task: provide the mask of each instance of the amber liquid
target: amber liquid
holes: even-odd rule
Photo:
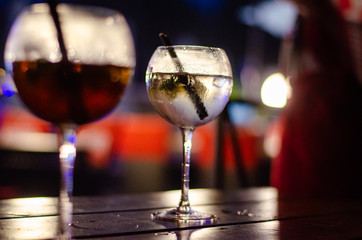
[[[67,123],[71,123],[82,124],[94,121],[104,116],[112,110],[118,104],[130,78],[131,69],[129,68],[110,65],[98,65],[65,63],[53,63],[42,61],[22,61],[13,63],[13,78],[19,94],[25,105],[37,116],[45,120],[56,124]]]

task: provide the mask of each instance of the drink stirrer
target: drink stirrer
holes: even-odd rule
[[[65,45],[63,36],[60,24],[59,17],[59,16],[56,10],[57,2],[57,0],[47,0],[47,2],[49,6],[51,15],[56,28],[57,33],[57,37],[59,45],[60,50],[62,55],[62,62],[67,63],[69,62],[67,52]]]

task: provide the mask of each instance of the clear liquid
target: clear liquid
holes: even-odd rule
[[[207,123],[213,120],[221,113],[228,101],[232,90],[232,78],[230,77],[217,75],[205,75],[165,73],[149,73],[146,77],[149,98],[153,106],[160,115],[167,120],[178,127],[192,129],[196,127]],[[199,105],[203,106],[206,114],[203,115],[199,112],[203,112]],[[187,78],[189,87],[184,81],[180,80],[182,78]],[[197,95],[196,99],[200,99],[201,103],[197,103],[194,96]]]

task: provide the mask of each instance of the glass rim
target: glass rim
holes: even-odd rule
[[[182,49],[181,50],[186,48],[189,49],[204,49],[217,50],[225,52],[225,50],[223,48],[211,46],[197,45],[192,45],[183,44],[179,45],[173,45],[167,46],[161,45],[156,48],[159,49],[164,49],[166,50],[170,48],[178,49]]]
[[[56,5],[60,7],[60,8],[67,7],[73,8],[76,9],[81,9],[86,10],[84,9],[95,10],[101,10],[106,11],[110,14],[114,13],[123,15],[124,14],[120,11],[111,7],[94,5],[90,4],[77,3],[67,2],[61,2]],[[45,2],[36,2],[23,7],[23,8],[19,15],[20,15],[22,11],[26,11],[30,10],[35,12],[46,13],[49,11],[49,4]],[[60,9],[60,13],[64,13],[64,9]]]
[[[108,64],[116,66],[127,67],[134,69],[136,68],[136,52],[134,38],[128,21],[123,13],[117,9],[102,6],[78,3],[57,3],[57,12],[60,18],[62,18],[63,37],[68,34],[63,30],[67,28],[65,23],[73,21],[73,15],[77,13],[85,19],[89,18],[100,19],[99,23],[107,23],[107,21],[102,21],[102,19],[107,20],[112,18],[116,22],[114,26],[118,24],[124,25],[121,28],[124,34],[126,31],[129,39],[122,42],[127,46],[126,50],[122,53],[127,52],[125,60],[119,57],[112,58],[109,54],[101,64],[101,65]],[[13,45],[9,43],[9,39],[17,39],[13,36],[13,32],[24,32],[21,27],[24,21],[24,17],[28,17],[27,22],[33,22],[39,15],[43,21],[43,17],[51,17],[50,7],[48,3],[44,2],[40,2],[38,3],[33,3],[23,7],[16,17],[14,19],[9,29],[4,46],[4,50],[3,57],[5,69],[9,72],[13,71],[11,65],[14,61],[32,60],[36,61],[40,59],[53,63],[57,63],[61,61],[57,54],[52,54],[53,58],[45,56],[41,56],[29,57],[24,54],[19,57],[15,49],[22,48],[22,43],[17,43],[21,47],[13,47]],[[79,54],[72,58],[68,52],[69,61],[72,63],[97,64],[101,62],[94,59],[97,59],[92,56],[92,57],[85,59]],[[73,47],[73,52],[77,52],[79,48],[69,43],[66,48]],[[50,38],[54,38],[53,34],[49,34]],[[59,45],[58,39],[55,44]],[[37,44],[36,40],[33,44]],[[48,49],[45,53],[48,54]],[[54,25],[52,21],[53,27],[54,29]],[[69,32],[74,30],[68,30]]]

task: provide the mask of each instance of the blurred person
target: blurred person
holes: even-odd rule
[[[354,39],[357,46],[350,44],[347,28],[347,23],[338,9],[336,4],[330,0],[294,0],[299,10],[299,15],[294,38],[294,50],[291,83],[293,90],[293,95],[278,122],[281,130],[281,148],[279,154],[273,159],[271,177],[271,185],[276,187],[281,195],[306,196],[331,196],[362,195],[362,87],[357,75],[361,70],[352,56],[361,45],[361,38]],[[358,19],[358,25],[360,33],[362,19]],[[345,3],[350,0],[338,0]],[[357,57],[361,58],[360,51]]]

